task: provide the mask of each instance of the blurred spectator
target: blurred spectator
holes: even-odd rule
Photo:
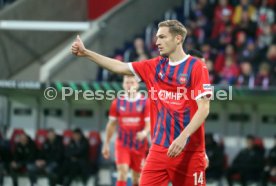
[[[257,15],[259,27],[262,27],[262,25],[268,23],[270,25],[272,25],[274,23],[275,19],[275,14],[272,7],[268,5],[268,0],[262,0],[261,5],[258,10],[257,13]]]
[[[220,74],[220,79],[221,77],[220,84],[227,85],[231,85],[235,84],[236,81],[239,74],[239,69],[237,65],[233,59],[229,57],[225,59],[225,65]]]
[[[76,176],[80,176],[81,177],[84,184],[86,185],[89,177],[89,163],[88,159],[89,151],[89,145],[88,141],[85,137],[80,129],[75,129],[73,132],[73,140],[71,140],[70,144],[66,147],[65,152],[65,160],[62,171],[63,179],[63,185],[65,186],[69,186],[73,180]]]
[[[228,44],[232,44],[233,42],[233,25],[230,23],[226,23],[228,24],[225,24],[221,31],[220,31],[218,36],[219,37],[215,38],[216,44],[215,46],[218,48],[222,49],[226,49],[225,48]]]
[[[206,42],[201,45],[201,49],[203,57],[206,61],[209,60],[215,60],[216,55],[215,54],[212,50],[212,46],[211,46],[210,42]]]
[[[255,48],[255,44],[253,39],[249,39],[247,42],[246,46],[238,55],[238,60],[239,60],[238,62],[244,61],[248,61],[254,64],[255,64],[255,63],[257,56],[256,57],[257,53],[257,49]]]
[[[222,51],[217,55],[214,66],[215,72],[219,74],[221,72],[225,65],[226,58],[230,58],[234,61],[236,62],[236,56],[235,51],[233,46],[229,44],[229,45],[226,46],[225,50]]]
[[[246,49],[247,41],[247,36],[245,32],[244,31],[240,31],[234,36],[236,36],[235,47],[236,51],[242,51],[245,47]]]
[[[18,186],[18,182],[17,177],[19,172],[20,173],[27,171],[28,172],[33,169],[36,156],[36,149],[35,144],[31,139],[31,138],[24,133],[22,134],[21,134],[19,138],[19,142],[16,144],[15,149],[13,156],[13,160],[11,161],[10,168],[13,184],[13,186]]]
[[[267,60],[271,67],[271,76],[272,74],[271,81],[271,85],[272,85],[276,86],[276,44],[274,44],[270,46],[267,53]]]
[[[37,178],[37,174],[41,173],[45,173],[48,177],[50,182],[50,186],[55,186],[58,174],[58,171],[59,165],[62,161],[63,155],[63,148],[62,139],[61,137],[56,135],[54,130],[49,128],[47,136],[47,140],[45,142],[42,147],[42,150],[38,153],[38,157],[35,162],[34,166],[29,171],[29,175],[31,182],[32,185],[36,184]]]
[[[249,134],[246,138],[246,148],[241,150],[238,154],[234,159],[232,164],[227,171],[227,175],[226,175],[229,186],[233,186],[233,177],[236,173],[240,176],[240,180],[239,181],[241,182],[242,186],[247,186],[248,181],[259,181],[260,177],[260,173],[262,170],[263,160],[263,156],[262,152],[256,149],[254,143],[255,137]]]
[[[262,186],[267,186],[267,184],[269,177],[274,176],[272,177],[276,177],[276,134],[274,137],[274,146],[270,149],[268,154],[266,166],[265,165],[264,171],[262,177]]]
[[[247,37],[254,38],[256,37],[257,24],[250,19],[249,14],[247,11],[243,11],[241,15],[241,19],[239,23],[236,26],[236,30],[237,32],[242,31],[246,33],[247,35]]]
[[[221,179],[223,175],[224,163],[224,155],[223,148],[220,147],[214,139],[213,134],[209,133],[205,135],[206,147],[206,153],[209,159],[209,166],[206,171],[206,179],[209,180],[219,180]]]
[[[244,12],[245,12],[249,15],[249,19],[251,20],[255,20],[256,14],[256,10],[254,6],[252,4],[251,6],[250,0],[240,0],[240,4],[236,6],[234,11],[233,22],[234,24],[238,24],[241,23],[242,17]]]
[[[258,31],[258,48],[262,49],[265,48],[265,49],[269,47],[269,45],[271,45],[273,41],[273,38],[271,26],[268,24],[264,24]]]
[[[134,47],[130,52],[129,62],[130,61],[138,61],[138,59],[142,56],[146,56],[147,59],[151,57],[150,54],[150,53],[146,47],[144,42],[143,38],[138,37],[138,38],[135,39],[133,44],[134,46]]]
[[[229,4],[228,0],[219,0],[218,4],[215,9],[214,16],[214,24],[219,24],[217,23],[223,22],[223,16],[226,14],[228,14],[230,17],[231,18],[233,14],[233,7]]]
[[[211,84],[217,84],[220,80],[219,76],[217,74],[214,70],[214,65],[213,61],[209,60],[207,60],[206,63],[207,69],[208,67],[209,75],[209,79]]]
[[[270,83],[270,68],[269,64],[268,64],[264,62],[260,65],[259,70],[259,71],[256,77],[255,82],[255,86],[261,87],[263,89],[268,89],[268,87]]]
[[[241,73],[238,78],[237,83],[238,86],[243,87],[254,88],[255,82],[255,77],[252,69],[252,65],[247,61],[245,61],[240,64]]]
[[[231,16],[232,18],[232,12],[231,10],[227,8],[227,9],[224,8],[221,12],[221,20],[214,23],[213,30],[212,29],[212,34],[211,38],[215,39],[216,38],[218,37],[220,33],[225,32],[227,24],[228,25],[232,25]]]
[[[4,175],[7,173],[9,164],[11,159],[10,159],[11,157],[9,144],[6,140],[1,137],[0,138],[0,186],[4,185],[3,184]]]

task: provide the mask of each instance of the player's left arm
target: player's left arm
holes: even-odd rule
[[[182,132],[173,142],[170,146],[167,154],[168,154],[169,157],[173,157],[177,156],[181,153],[183,149],[186,144],[187,140],[202,124],[208,115],[209,113],[210,103],[210,99],[212,94],[212,90],[209,79],[209,75],[208,70],[205,63],[198,61],[193,69],[191,76],[191,90],[193,91],[194,95],[193,99],[196,101],[198,108],[196,112],[190,122],[187,126]]]
[[[202,124],[208,115],[209,113],[210,103],[210,99],[206,97],[203,97],[203,98],[196,101],[198,106],[198,109],[190,122],[187,126],[182,132],[173,142],[170,146],[167,154],[168,154],[169,157],[175,157],[179,155],[181,153],[183,149],[186,144],[187,140]]]

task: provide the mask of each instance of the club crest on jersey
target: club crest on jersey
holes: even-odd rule
[[[187,82],[187,74],[180,74],[178,77],[178,82],[181,84],[186,84]]]
[[[165,76],[166,75],[161,72],[159,72],[158,75],[160,78],[161,79],[163,79]]]

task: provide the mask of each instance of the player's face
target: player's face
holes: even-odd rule
[[[170,32],[168,27],[160,27],[157,32],[156,37],[157,37],[156,44],[159,50],[161,56],[168,57],[171,53],[175,51],[177,46],[181,41],[179,41],[179,36],[175,36],[172,34]]]
[[[135,91],[137,91],[139,86],[139,85],[134,76],[124,76],[123,83],[123,87],[126,92]]]

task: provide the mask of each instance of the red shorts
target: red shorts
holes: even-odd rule
[[[120,164],[127,164],[133,170],[137,172],[141,172],[142,168],[143,161],[145,160],[145,150],[139,150],[141,151],[134,150],[124,147],[123,146],[116,142],[115,147],[116,145],[115,156],[115,160],[117,165]]]
[[[173,186],[206,186],[205,173],[205,163],[206,165],[205,156],[205,152],[192,152],[184,151],[178,156],[174,158],[169,158],[167,155],[167,149],[153,144],[146,161],[144,168],[143,168],[140,182],[140,186],[167,186],[169,182],[172,182]]]

